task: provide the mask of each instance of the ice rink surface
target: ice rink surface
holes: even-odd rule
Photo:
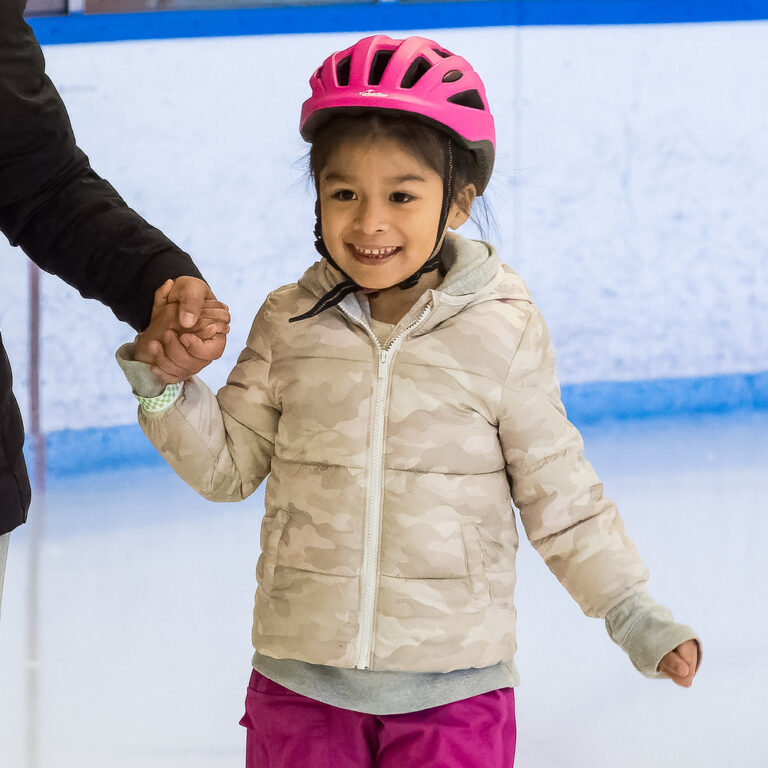
[[[36,497],[29,524],[12,534],[0,633],[0,764],[5,768],[236,768],[244,764],[244,730],[238,726],[250,667],[251,608],[263,491],[237,505],[215,505],[199,498],[166,468],[126,468],[121,471],[52,480],[46,493]],[[704,642],[704,664],[690,691],[642,678],[608,637],[600,621],[585,618],[525,540],[521,544],[517,601],[519,613],[518,768],[750,768],[766,764],[768,733],[766,586],[768,582],[768,412],[752,412],[606,423],[583,429],[588,453],[651,571],[650,593],[698,631]]]

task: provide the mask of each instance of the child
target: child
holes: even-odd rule
[[[141,401],[138,418],[145,432],[181,477],[211,501],[243,500],[268,476],[253,625],[254,667],[246,700],[247,766],[454,766],[458,768],[512,766],[514,757],[515,556],[518,538],[510,501],[514,499],[530,541],[588,616],[605,617],[609,633],[643,674],[689,686],[698,666],[698,639],[644,591],[648,574],[591,466],[583,459],[581,436],[564,416],[547,329],[522,280],[499,260],[492,246],[447,232],[462,225],[490,179],[494,156],[494,127],[481,80],[466,61],[427,39],[373,36],[329,57],[311,77],[312,94],[301,110],[301,135],[311,143],[310,164],[317,191],[316,245],[322,256],[297,283],[273,291],[256,316],[245,350],[217,396],[195,377],[167,388],[160,398],[142,398],[135,370],[147,369],[129,344],[117,353]]]

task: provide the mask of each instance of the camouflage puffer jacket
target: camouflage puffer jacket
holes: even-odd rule
[[[588,616],[603,616],[627,596],[643,590],[648,575],[591,465],[583,459],[580,433],[568,422],[560,400],[551,345],[544,323],[521,278],[500,262],[491,246],[451,235],[444,252],[451,268],[438,290],[426,291],[381,346],[355,296],[309,320],[289,324],[288,319],[309,309],[340,278],[326,262],[315,263],[297,283],[272,292],[259,312],[240,359],[216,397],[197,377],[188,381],[175,405],[160,414],[139,413],[144,431],[182,478],[207,498],[224,502],[246,498],[268,474],[252,640],[260,654],[346,668],[421,672],[488,666],[512,658],[516,648],[513,598],[518,540],[511,498],[519,510],[528,538]]]

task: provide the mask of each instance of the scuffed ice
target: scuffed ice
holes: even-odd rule
[[[12,535],[0,637],[0,718],[5,766],[27,768],[28,734],[38,755],[38,768],[236,768],[243,765],[244,730],[238,726],[249,672],[251,604],[263,498],[261,490],[240,505],[212,504],[196,496],[166,469],[124,470],[54,482],[32,513],[36,524],[44,518],[39,561],[39,625],[30,636],[30,558],[35,530],[31,523]],[[768,643],[768,627],[759,594],[768,577],[764,555],[768,526],[768,412],[601,424],[585,430],[586,451],[620,510],[651,571],[650,593],[701,634],[704,642],[704,665],[691,690],[642,678],[608,638],[600,622],[586,619],[527,544],[521,544],[517,601],[519,613],[518,767],[643,768],[647,767],[752,768],[766,755],[768,708],[762,684],[768,670],[762,650]],[[36,641],[39,649],[37,662],[28,656]]]

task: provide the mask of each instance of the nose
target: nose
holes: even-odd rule
[[[386,231],[388,227],[385,207],[374,200],[368,199],[360,202],[356,223],[359,230],[366,235],[372,235]]]

